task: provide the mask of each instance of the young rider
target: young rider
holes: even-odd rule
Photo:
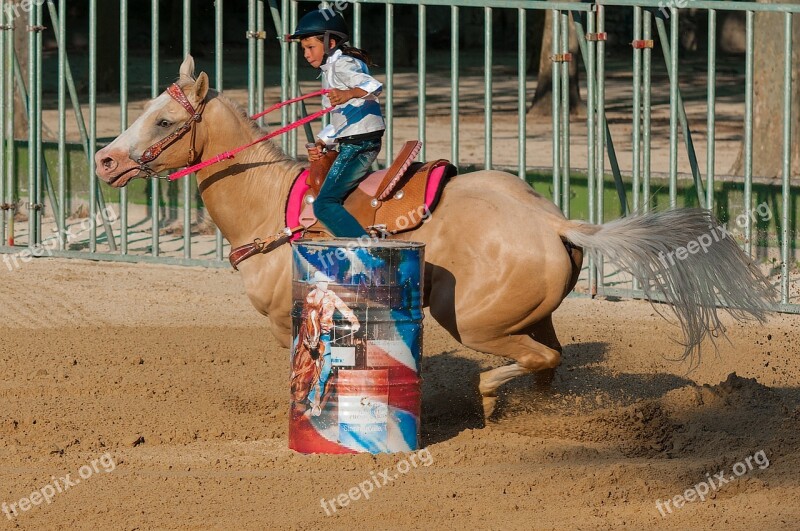
[[[335,236],[356,238],[368,235],[363,227],[343,207],[344,200],[360,183],[380,152],[385,126],[378,99],[383,85],[369,74],[369,58],[364,51],[348,46],[349,29],[341,14],[331,9],[318,9],[305,15],[290,38],[301,42],[305,58],[312,67],[322,69],[322,87],[331,91],[321,99],[324,106],[336,105],[330,116],[330,123],[318,134],[315,146],[308,149],[309,161],[322,159],[322,150],[338,147],[339,153],[329,171],[314,205],[314,214]]]

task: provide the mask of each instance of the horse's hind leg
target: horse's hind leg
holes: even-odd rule
[[[561,346],[555,334],[550,315],[523,333],[483,340],[474,337],[465,339],[464,344],[474,349],[514,359],[516,363],[487,371],[480,375],[479,390],[483,400],[484,415],[488,418],[494,410],[497,398],[497,389],[512,379],[523,374],[542,371],[544,378],[551,378],[553,369],[559,365],[561,357]]]

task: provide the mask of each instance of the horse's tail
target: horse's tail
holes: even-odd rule
[[[699,354],[701,342],[707,337],[715,338],[720,333],[724,336],[725,330],[717,312],[717,305],[724,305],[729,313],[738,320],[754,318],[763,323],[770,301],[775,299],[775,289],[756,265],[739,247],[732,237],[707,210],[695,208],[684,208],[622,218],[603,225],[595,225],[578,222],[566,222],[562,227],[561,236],[598,258],[602,256],[637,279],[649,301],[663,301],[672,305],[683,332],[685,349],[683,356]]]

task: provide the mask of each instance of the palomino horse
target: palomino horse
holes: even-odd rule
[[[773,289],[758,269],[704,209],[680,209],[632,216],[601,225],[567,220],[555,205],[512,174],[488,170],[459,175],[450,181],[432,217],[418,229],[395,237],[426,243],[424,300],[432,316],[459,342],[476,350],[512,359],[514,363],[481,373],[479,387],[486,415],[492,411],[498,387],[518,375],[557,367],[562,351],[550,317],[576,283],[585,250],[610,261],[636,277],[649,299],[670,302],[684,334],[684,355],[699,354],[701,341],[724,330],[717,312],[717,304],[726,304],[737,319],[752,317],[763,320]],[[96,155],[97,175],[112,187],[123,187],[134,177],[144,177],[204,160],[260,137],[263,133],[237,104],[211,89],[205,72],[194,78],[194,62],[189,56],[181,67],[178,86],[190,105],[166,93],[151,101],[133,125]],[[284,205],[291,185],[303,166],[271,143],[265,143],[197,172],[196,179],[207,209],[233,248],[276,233],[284,226]],[[291,345],[291,248],[286,244],[267,254],[257,254],[239,265],[248,297],[256,309],[271,319],[271,330],[283,346]],[[174,134],[182,126],[188,126],[190,134]],[[189,116],[195,108],[202,118]]]

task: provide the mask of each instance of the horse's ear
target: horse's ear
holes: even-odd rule
[[[201,72],[196,81],[192,90],[196,103],[198,104],[205,99],[208,93],[209,89],[209,80],[208,76],[205,72]]]
[[[191,55],[187,55],[186,59],[185,59],[180,68],[179,74],[181,80],[190,81],[194,81],[195,77],[194,76],[195,65],[193,57]]]

